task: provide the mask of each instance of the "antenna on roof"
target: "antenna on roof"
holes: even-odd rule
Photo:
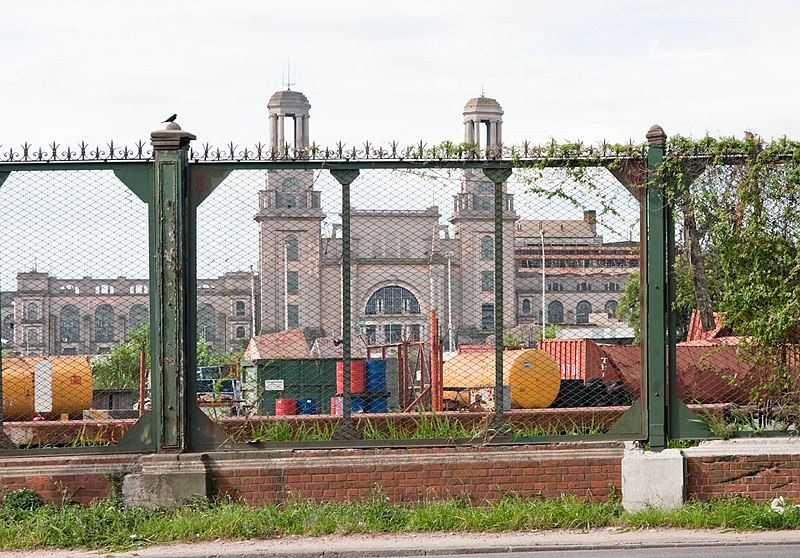
[[[282,84],[286,87],[287,91],[291,91],[291,86],[295,85],[295,83],[291,81],[291,66],[290,59],[287,59],[287,74],[284,82],[282,73]]]
[[[484,86],[485,85],[481,84],[481,97],[484,97]]]

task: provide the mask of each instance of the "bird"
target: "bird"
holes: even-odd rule
[[[170,123],[175,121],[177,117],[177,114],[173,114],[161,123]]]

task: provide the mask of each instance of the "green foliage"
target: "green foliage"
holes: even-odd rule
[[[800,524],[800,508],[787,507],[783,514],[773,512],[768,504],[756,504],[746,498],[736,497],[702,502],[694,501],[677,510],[667,511],[656,509],[648,509],[640,512],[623,514],[622,518],[625,523],[634,528],[649,528],[662,527],[704,529],[731,529],[745,531],[769,529],[796,529]]]
[[[634,344],[638,345],[641,340],[640,313],[640,272],[637,270],[630,274],[622,296],[618,303],[617,314],[618,318],[627,320],[628,325],[634,329]]]
[[[97,359],[92,365],[93,385],[94,389],[111,389],[134,388],[138,387],[140,374],[140,353],[144,351],[146,358],[146,367],[149,367],[150,357],[149,342],[150,334],[148,325],[143,325],[139,328],[128,332],[128,341],[117,345],[112,348],[111,352]]]
[[[712,305],[722,314],[726,328],[745,340],[739,347],[739,356],[758,371],[758,385],[743,385],[750,388],[751,402],[766,407],[776,405],[783,412],[796,416],[800,391],[797,372],[797,347],[800,342],[800,150],[800,143],[781,138],[768,143],[749,133],[745,139],[725,138],[705,138],[695,141],[680,137],[671,138],[664,164],[657,172],[658,179],[666,186],[667,199],[674,202],[688,190],[691,197]],[[675,305],[687,309],[691,300],[679,298]],[[676,277],[680,278],[676,264]]]
[[[291,498],[286,503],[255,508],[226,499],[210,503],[200,503],[172,510],[150,510],[126,507],[114,499],[82,507],[68,504],[59,507],[47,505],[35,510],[26,510],[0,528],[0,549],[51,548],[128,549],[169,542],[253,538],[268,539],[290,536],[318,536],[335,534],[455,531],[494,532],[551,528],[585,529],[616,524],[622,512],[618,502],[592,502],[569,496],[553,500],[529,500],[511,496],[496,502],[480,502],[475,506],[468,496],[442,495],[446,499],[428,501],[422,494],[418,504],[406,506],[391,504],[378,486],[372,496],[360,502],[333,502],[319,503]]]
[[[214,502],[200,502],[172,510],[135,508],[126,507],[116,499],[100,501],[86,507],[68,504],[57,506],[34,503],[27,494],[20,505],[9,505],[7,496],[0,508],[0,549],[52,548],[76,548],[117,550],[137,548],[159,543],[225,539],[271,539],[292,536],[315,536],[356,533],[443,532],[501,532],[543,529],[589,529],[606,527],[649,528],[661,527],[733,529],[745,531],[769,529],[795,529],[800,527],[800,509],[787,505],[783,514],[773,512],[768,504],[756,504],[745,498],[730,498],[701,502],[693,501],[674,511],[652,509],[626,514],[613,490],[606,502],[569,496],[548,500],[509,496],[493,502],[474,502],[469,494],[445,494],[434,500],[420,494],[419,502],[409,505],[391,504],[377,485],[371,497],[359,502],[315,502],[293,498],[279,505],[269,504],[255,508],[224,498]]]
[[[230,365],[238,365],[242,359],[246,348],[243,344],[240,348],[228,353],[224,353],[211,351],[205,339],[202,336],[198,339],[196,348],[197,360],[197,366]]]
[[[17,517],[25,512],[32,512],[42,507],[43,502],[40,496],[34,491],[28,488],[22,488],[10,491],[3,489],[2,508],[2,513]]]
[[[503,345],[506,347],[517,347],[521,345],[520,341],[517,340],[512,331],[506,331],[503,337]]]

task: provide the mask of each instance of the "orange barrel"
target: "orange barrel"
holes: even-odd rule
[[[289,398],[279,398],[275,400],[275,416],[297,415],[297,400]]]
[[[503,385],[510,387],[511,407],[524,409],[545,408],[552,404],[560,389],[561,375],[557,363],[547,352],[535,349],[503,351]],[[495,356],[493,352],[459,354],[444,362],[443,369],[444,389],[457,387],[464,388],[495,388]]]
[[[343,415],[343,397],[337,396],[333,396],[335,397],[331,397],[330,404],[330,415]]]
[[[366,389],[366,378],[365,361],[361,360],[352,360],[350,374],[350,393],[363,393]],[[344,390],[344,362],[339,360],[336,364],[336,385],[337,393],[341,394]]]
[[[4,419],[10,420],[30,420],[37,415],[50,419],[58,419],[63,413],[74,419],[82,418],[83,411],[91,407],[92,399],[92,375],[89,357],[83,356],[52,356],[48,357],[14,358],[4,358],[2,365]]]

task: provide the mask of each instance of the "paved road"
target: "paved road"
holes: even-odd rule
[[[492,553],[480,554],[459,554],[437,555],[437,558],[498,558],[505,555],[511,558],[678,558],[691,557],[714,558],[797,558],[800,553],[800,548],[795,544],[787,545],[744,545],[740,546],[694,547],[689,546],[677,548],[671,547],[627,549],[581,550],[566,551],[560,550],[542,550],[505,554]]]
[[[409,556],[462,556],[466,558],[491,557],[573,558],[586,556],[592,558],[678,558],[699,556],[703,558],[739,558],[743,557],[780,558],[800,556],[800,531],[776,531],[741,533],[712,530],[670,530],[662,529],[627,531],[614,528],[589,531],[548,531],[505,533],[444,533],[365,536],[361,535],[331,536],[312,538],[289,537],[284,539],[243,541],[218,541],[154,546],[126,552],[54,551],[0,552],[0,558],[290,558],[397,558]]]

